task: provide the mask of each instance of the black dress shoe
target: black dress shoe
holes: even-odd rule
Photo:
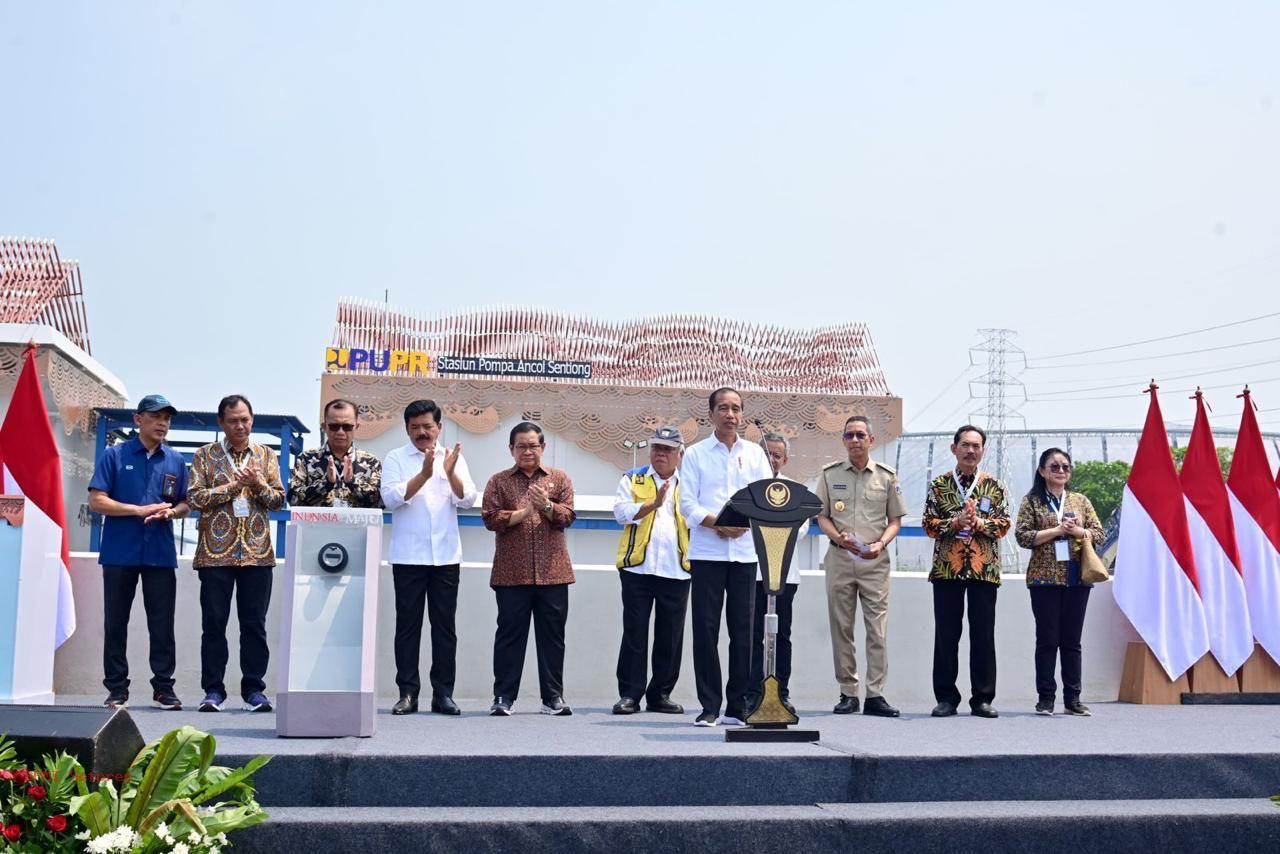
[[[1064,702],[1064,707],[1065,711],[1068,715],[1083,716],[1092,716],[1091,710],[1077,699]]]
[[[612,706],[612,713],[616,715],[631,715],[639,712],[639,706],[636,700],[629,697],[624,697]]]
[[[446,695],[436,695],[432,697],[431,706],[431,712],[436,713],[454,716],[460,715],[461,711],[452,698]]]
[[[496,696],[490,708],[490,716],[511,716],[512,702],[507,697]]]
[[[646,711],[655,713],[672,714],[684,714],[684,707],[680,704],[673,702],[667,697],[662,697],[655,700],[646,701]]]
[[[858,697],[841,694],[838,702],[833,709],[833,713],[842,715],[858,713],[860,707]]]
[[[790,701],[788,697],[781,697],[781,703],[788,712],[798,717],[798,714],[795,708]]]
[[[893,707],[881,696],[875,696],[867,699],[863,709],[863,714],[868,715],[893,718],[900,717],[900,711]]]
[[[954,716],[957,714],[957,708],[954,704],[944,701],[938,703],[932,711],[930,716],[940,718]]]
[[[401,715],[414,714],[418,712],[418,705],[417,698],[409,695],[405,695],[392,707],[391,714],[396,715]]]
[[[979,703],[971,706],[971,715],[989,719],[993,719],[998,717],[998,712],[988,703]]]

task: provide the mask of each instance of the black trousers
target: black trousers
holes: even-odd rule
[[[104,685],[109,692],[127,691],[129,686],[127,649],[128,627],[137,584],[141,577],[149,637],[149,661],[152,674],[151,684],[154,692],[173,690],[176,664],[174,628],[176,593],[176,571],[173,567],[109,566],[102,567],[103,578],[104,628],[103,655]]]
[[[518,695],[527,647],[530,617],[533,621],[541,697],[544,703],[563,696],[563,668],[565,648],[565,628],[568,611],[568,584],[553,585],[526,585],[494,587],[498,610],[494,650],[494,695],[504,697],[514,702]]]
[[[643,695],[651,701],[667,699],[674,689],[679,675],[690,586],[690,581],[638,574],[622,569],[620,576],[623,611],[623,631],[617,666],[619,696],[639,701]],[[651,613],[653,618],[652,679],[647,681],[649,627]]]
[[[239,651],[241,675],[241,696],[246,699],[253,693],[266,691],[264,679],[269,659],[266,629],[266,616],[270,600],[274,566],[251,566],[247,567],[207,567],[198,570],[201,585],[200,598],[202,611],[201,676],[202,688],[207,693],[217,693],[227,697],[224,676],[229,655],[226,634],[232,598],[234,592],[240,634]]]
[[[419,666],[421,640],[425,605],[430,625],[432,663],[429,675],[433,696],[452,697],[455,682],[457,637],[455,620],[460,576],[459,564],[436,566],[401,564],[393,564],[396,617],[394,648],[396,667],[396,683],[402,696],[418,696],[421,688]]]
[[[1081,639],[1086,610],[1091,586],[1032,586],[1029,591],[1036,628],[1035,665],[1036,675],[1036,687],[1039,699],[1051,701],[1056,698],[1055,664],[1060,655],[1064,700],[1070,702],[1079,699],[1081,692],[1082,668]]]
[[[970,653],[971,706],[992,702],[995,695],[996,679],[995,614],[998,586],[990,582],[966,580],[932,582],[935,625],[933,680],[935,700],[959,706],[962,697],[956,685],[958,673],[958,650],[967,597]]]
[[[789,697],[789,682],[792,666],[792,652],[791,633],[794,597],[798,591],[799,584],[786,583],[776,597],[775,608],[778,618],[778,632],[776,640],[776,671],[781,697]],[[768,593],[764,581],[756,581],[751,662],[751,688],[754,693],[761,694],[764,677],[764,625],[767,608]]]
[[[752,689],[750,679],[756,564],[724,561],[692,560],[691,564],[692,634],[696,689],[703,713],[719,714],[721,703],[725,702],[726,710],[741,714],[746,711],[747,695]],[[722,609],[729,633],[728,678],[722,689],[722,674],[719,656],[719,640]]]

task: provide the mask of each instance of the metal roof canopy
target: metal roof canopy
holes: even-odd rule
[[[282,481],[287,488],[291,464],[290,457],[301,453],[303,449],[302,435],[311,432],[297,417],[291,415],[253,414],[253,434],[273,435],[278,442],[279,463]],[[94,408],[97,416],[94,469],[101,454],[107,446],[108,435],[114,432],[130,432],[135,429],[134,418],[135,410],[128,408]],[[220,431],[216,412],[179,411],[171,420],[170,431],[213,432],[215,442]],[[277,526],[275,547],[278,556],[283,556],[286,523],[291,516],[287,508],[269,514]],[[92,551],[100,551],[102,520],[98,514],[92,514],[90,545]],[[194,444],[189,441],[176,441],[171,444],[189,460],[193,454],[186,450]]]

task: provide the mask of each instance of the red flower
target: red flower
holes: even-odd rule
[[[67,817],[64,815],[54,815],[47,819],[46,825],[48,829],[56,833],[60,833],[65,831],[67,826]]]
[[[28,788],[28,793],[33,799],[38,801],[44,799],[47,795],[47,791],[44,787],[37,785],[33,785]]]
[[[11,781],[15,779],[15,776],[13,772],[8,770],[0,770],[0,780]]]
[[[11,843],[16,843],[22,835],[22,827],[15,823],[4,827],[3,835],[6,840]]]
[[[28,770],[24,768],[20,768],[13,772],[13,779],[20,784],[25,784],[29,781],[30,777]]]

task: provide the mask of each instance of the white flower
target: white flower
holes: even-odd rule
[[[220,854],[221,849],[215,845],[208,848],[208,854]]]
[[[155,832],[158,838],[167,844],[173,844],[174,839],[167,824],[163,822],[158,825]]]
[[[227,837],[225,832],[220,832],[214,837],[220,845],[227,845]]]
[[[80,841],[84,841],[89,840],[92,836],[91,832],[87,828],[80,833],[75,835],[75,839]]]
[[[184,843],[178,843],[172,847],[172,854],[189,854],[189,847]]]
[[[188,834],[187,841],[193,845],[198,845],[202,842],[202,837],[197,831],[193,830]]]
[[[115,830],[89,841],[86,850],[94,854],[109,854],[109,852],[129,852],[139,840],[135,832],[126,825],[121,825]]]

